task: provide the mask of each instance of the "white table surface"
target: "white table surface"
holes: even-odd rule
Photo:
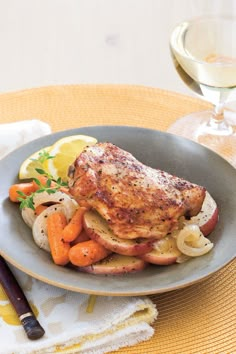
[[[236,0],[86,0],[0,0],[0,93],[48,85],[89,83],[102,84],[130,84],[145,85],[193,95],[185,86],[176,73],[171,62],[168,43],[170,32],[174,25],[184,19],[204,14],[231,14],[236,11]]]

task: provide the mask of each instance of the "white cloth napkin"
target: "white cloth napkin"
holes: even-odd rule
[[[25,354],[66,353],[101,354],[147,340],[153,335],[154,331],[151,325],[158,315],[157,309],[150,299],[146,297],[110,297],[100,296],[96,297],[92,312],[88,312],[90,302],[94,298],[88,295],[73,292],[51,286],[33,278],[16,269],[11,267],[23,290],[46,333],[41,339],[32,342],[27,338],[9,301],[0,286],[0,353],[9,354]],[[46,123],[36,120],[32,120],[0,125],[0,158],[20,145],[51,132],[50,128]],[[5,139],[6,134],[12,138]]]
[[[0,158],[4,157],[9,153],[21,145],[40,137],[51,133],[51,127],[46,123],[35,119],[31,120],[27,120],[4,124],[0,124]]]

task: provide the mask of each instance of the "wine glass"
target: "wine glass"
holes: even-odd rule
[[[198,95],[214,105],[214,110],[193,113],[178,120],[168,129],[169,132],[189,138],[198,142],[210,148],[223,156],[236,168],[236,114],[226,114],[225,106],[228,102],[236,100],[236,19],[231,17],[200,17],[191,20],[182,22],[175,27],[171,35],[170,42],[171,55],[177,72],[184,83]]]

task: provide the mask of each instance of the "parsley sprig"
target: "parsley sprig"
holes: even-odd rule
[[[34,196],[37,194],[41,193],[46,192],[49,194],[53,194],[57,192],[61,187],[67,187],[68,183],[63,181],[59,176],[59,178],[55,180],[53,176],[43,169],[43,166],[43,165],[46,160],[54,158],[54,156],[52,156],[45,150],[41,150],[43,151],[39,152],[39,157],[36,159],[30,159],[33,161],[37,161],[42,167],[42,168],[35,168],[35,169],[38,174],[46,177],[46,183],[44,184],[37,178],[33,178],[33,181],[38,185],[38,189],[30,195],[28,196],[24,193],[20,191],[16,192],[19,194],[20,208],[21,210],[26,207],[35,210],[34,203]]]

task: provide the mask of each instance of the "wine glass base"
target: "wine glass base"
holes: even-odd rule
[[[168,132],[174,134],[184,137],[199,143],[209,148],[214,151],[220,155],[224,158],[236,168],[236,113],[232,113],[230,112],[226,113],[226,121],[229,123],[224,123],[220,126],[209,125],[209,121],[212,116],[212,111],[204,111],[190,114],[179,119],[173,124],[169,127]]]

